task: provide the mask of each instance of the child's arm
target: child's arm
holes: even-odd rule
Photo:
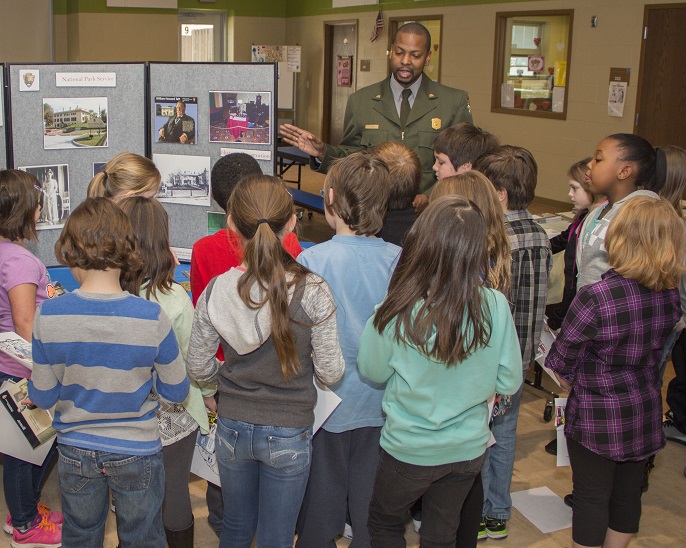
[[[304,293],[302,303],[304,309],[312,320],[311,342],[313,351],[313,362],[316,375],[325,385],[334,384],[342,378],[345,370],[345,363],[339,343],[336,320],[336,309],[333,298],[327,285],[322,279],[317,278],[318,282],[309,280]]]
[[[170,322],[165,313],[160,308],[158,326],[158,331],[161,341],[158,346],[158,350],[154,366],[156,374],[153,389],[162,398],[171,402],[183,402],[187,396],[190,385],[175,335]]]
[[[512,317],[506,300],[502,294],[494,291],[497,305],[492,308],[497,316],[498,324],[503,329],[499,332],[492,331],[491,336],[492,340],[499,342],[501,351],[496,381],[496,393],[504,395],[512,395],[518,390],[522,383],[523,378],[521,352],[519,341]]]
[[[219,367],[219,363],[215,358],[216,352],[220,342],[220,337],[213,325],[207,309],[206,289],[197,301],[192,327],[186,365],[189,376],[197,381],[211,382],[215,380]]]
[[[385,327],[384,334],[380,334],[373,325],[375,315],[372,315],[367,322],[364,329],[360,340],[358,356],[357,362],[360,373],[372,381],[379,383],[385,383],[392,375],[395,371],[388,365],[392,354],[392,350],[388,340],[384,335],[391,332],[395,324],[393,320]]]
[[[52,368],[40,338],[40,308],[35,313],[34,325],[32,341],[32,351],[33,367],[31,376],[28,383],[29,398],[35,405],[44,409],[49,409],[53,407],[59,398],[61,390],[61,385]]]
[[[563,322],[560,334],[553,343],[546,360],[545,364],[564,380],[571,383],[574,377],[578,364],[583,363],[585,356],[588,352],[589,348],[597,333],[597,317],[594,311],[597,309],[598,303],[587,290],[582,289],[575,297]]]

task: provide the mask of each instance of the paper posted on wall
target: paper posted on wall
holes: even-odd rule
[[[8,355],[25,367],[31,370],[33,366],[32,357],[32,350],[31,343],[14,332],[6,332],[4,333],[0,333],[0,351]]]

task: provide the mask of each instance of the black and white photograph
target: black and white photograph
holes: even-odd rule
[[[155,97],[154,114],[154,125],[157,142],[184,144],[196,144],[197,130],[196,124],[198,108],[197,97],[183,97],[167,96],[165,97]]]
[[[108,97],[80,97],[76,98],[43,98],[44,139],[44,149],[64,149],[102,147],[108,147]]]
[[[210,157],[200,156],[187,156],[163,154],[153,154],[153,160],[161,174],[161,182],[159,191],[156,197],[162,202],[210,207]]]
[[[252,143],[271,144],[270,110],[271,92],[266,92],[210,91],[209,96],[210,142]]]
[[[31,173],[38,179],[40,187],[40,194],[39,203],[40,211],[37,226],[38,230],[62,228],[70,213],[69,172],[67,164],[58,164],[56,165],[30,166],[19,167],[18,169]]]

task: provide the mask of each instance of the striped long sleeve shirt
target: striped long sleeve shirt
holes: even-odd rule
[[[131,295],[127,292],[103,295],[76,291],[56,299],[45,301],[35,315],[33,335],[33,371],[29,386],[29,397],[38,407],[49,408],[55,405],[53,425],[58,433],[58,442],[82,448],[130,455],[150,455],[161,450],[156,413],[158,403],[153,394],[173,402],[182,402],[188,393],[189,383],[171,324],[159,305]]]

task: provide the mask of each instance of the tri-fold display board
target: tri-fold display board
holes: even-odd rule
[[[210,197],[210,170],[222,155],[234,152],[245,152],[256,158],[265,174],[275,172],[276,148],[277,76],[275,64],[155,63],[123,63],[116,64],[10,64],[4,72],[6,97],[3,127],[0,131],[0,166],[27,170],[38,178],[41,188],[41,209],[37,244],[31,244],[31,250],[48,266],[56,265],[53,248],[69,212],[85,199],[88,185],[92,178],[108,161],[121,152],[132,152],[152,158],[163,176],[158,197],[169,213],[171,245],[178,248],[190,249],[194,242],[208,233],[208,213],[223,211]]]

